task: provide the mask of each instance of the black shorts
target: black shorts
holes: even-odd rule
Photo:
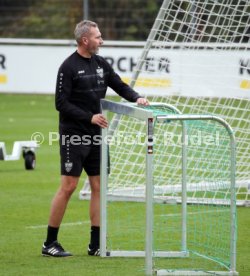
[[[100,175],[100,149],[101,149],[100,145],[82,145],[84,144],[73,145],[67,141],[63,144],[60,143],[61,171],[61,175],[74,176],[80,176],[84,168],[87,175],[90,176]]]

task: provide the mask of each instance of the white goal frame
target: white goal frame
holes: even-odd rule
[[[107,212],[108,190],[108,146],[106,138],[108,134],[108,128],[102,129],[101,169],[101,216],[100,251],[101,257],[145,257],[145,262],[146,274],[150,276],[154,272],[158,275],[211,275],[211,273],[216,273],[219,275],[238,275],[236,268],[236,229],[235,225],[236,219],[235,179],[235,161],[236,157],[235,152],[235,137],[232,129],[226,121],[217,116],[207,115],[189,115],[185,114],[163,115],[154,116],[152,111],[139,108],[135,105],[130,103],[117,103],[105,100],[101,100],[102,112],[106,118],[108,111],[118,114],[130,116],[140,120],[145,121],[147,134],[146,153],[146,181],[145,185],[146,189],[145,197],[146,207],[146,222],[145,251],[108,251],[106,242],[107,232]],[[170,120],[177,120],[183,122],[190,120],[214,120],[223,126],[227,131],[230,138],[231,162],[231,174],[230,184],[231,196],[229,204],[230,205],[231,227],[230,233],[231,237],[230,252],[230,271],[210,271],[206,272],[200,271],[181,271],[182,274],[176,274],[176,272],[161,269],[155,272],[153,266],[153,257],[189,257],[187,245],[187,223],[186,219],[187,215],[187,188],[185,166],[186,159],[185,148],[182,153],[183,160],[182,167],[182,239],[180,251],[171,252],[169,251],[153,251],[153,204],[154,200],[153,167],[153,140],[154,128],[153,124],[154,120],[163,123]],[[185,134],[185,123],[182,124],[184,130],[181,134]]]

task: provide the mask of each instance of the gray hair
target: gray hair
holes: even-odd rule
[[[92,27],[98,27],[97,23],[88,20],[84,20],[80,22],[76,25],[75,31],[74,29],[75,40],[76,40],[79,45],[81,42],[82,37],[88,34],[89,34],[91,26]]]

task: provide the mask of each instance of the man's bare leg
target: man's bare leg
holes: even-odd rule
[[[46,256],[61,257],[65,257],[72,256],[72,254],[64,250],[63,248],[57,241],[58,232],[69,200],[72,194],[76,188],[80,177],[68,176],[63,175],[61,178],[61,184],[59,188],[52,201],[48,226],[47,233],[47,238],[43,246],[42,250],[42,254]]]
[[[48,225],[54,227],[60,227],[68,202],[72,194],[75,190],[77,186],[80,177],[68,176],[63,175],[62,177],[61,175],[61,184],[51,203],[51,209],[50,214],[49,221]]]
[[[89,176],[89,180],[91,189],[91,195],[89,212],[91,224],[91,236],[89,248],[88,253],[90,255],[99,255],[99,249],[100,237],[99,239],[100,233],[100,177],[99,175],[97,176]]]

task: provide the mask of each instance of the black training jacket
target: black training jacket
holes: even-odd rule
[[[111,66],[102,56],[94,55],[90,58],[85,58],[80,55],[76,51],[63,62],[59,69],[57,77],[55,102],[56,108],[59,112],[59,133],[64,134],[91,135],[92,136],[100,133],[100,129],[99,126],[91,124],[92,115],[100,113],[100,99],[105,98],[107,87],[111,88],[122,97],[129,101],[134,102],[140,97],[133,89],[123,82],[119,76],[114,71]]]

